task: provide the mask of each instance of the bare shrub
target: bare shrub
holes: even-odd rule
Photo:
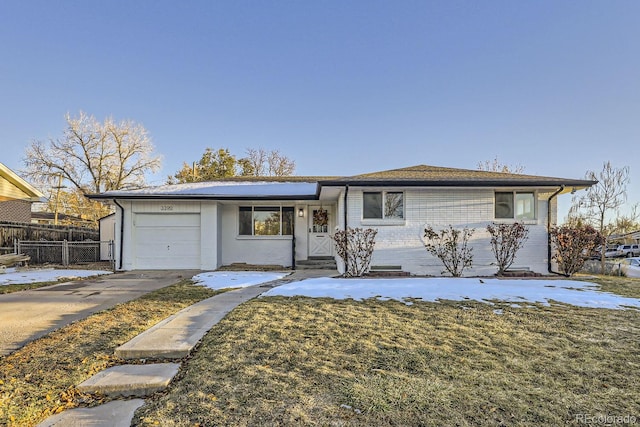
[[[603,245],[605,241],[604,236],[592,226],[587,225],[578,227],[565,226],[552,227],[549,233],[551,241],[557,251],[551,257],[556,261],[561,272],[566,275],[570,276],[581,270],[585,262],[586,257],[599,245]]]
[[[513,263],[517,253],[522,247],[528,238],[529,230],[525,227],[523,223],[517,222],[510,224],[499,224],[493,223],[487,226],[487,230],[491,236],[491,249],[494,254],[498,268],[497,276],[501,276]]]
[[[469,241],[475,230],[466,227],[462,229],[455,229],[451,225],[439,232],[434,231],[431,226],[426,226],[424,236],[428,241],[424,244],[427,251],[441,260],[446,270],[442,271],[443,274],[448,272],[454,277],[460,277],[464,269],[472,265],[473,256],[472,252],[473,248],[469,246]]]
[[[367,229],[347,227],[347,230],[338,230],[332,237],[335,243],[337,253],[345,263],[345,271],[344,276],[349,277],[361,277],[369,271],[372,256],[375,244],[375,238],[378,230],[369,228]]]

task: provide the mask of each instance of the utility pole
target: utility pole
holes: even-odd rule
[[[58,185],[55,187],[57,191],[56,190],[56,195],[54,211],[54,225],[58,225],[58,210],[59,200],[60,190],[63,188],[62,183],[62,173],[58,174]]]

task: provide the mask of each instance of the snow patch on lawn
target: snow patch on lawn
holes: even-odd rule
[[[236,288],[246,287],[280,279],[287,276],[290,273],[276,272],[252,272],[248,271],[236,272],[210,272],[200,273],[191,279],[196,283],[213,289]]]
[[[0,286],[14,284],[25,284],[45,282],[54,282],[60,280],[81,278],[109,274],[113,273],[109,271],[97,270],[49,269],[38,269],[20,270],[13,268],[7,268],[3,274],[0,270]]]
[[[511,302],[524,307],[530,303],[538,303],[548,306],[552,301],[581,307],[619,309],[630,307],[640,308],[640,299],[624,297],[609,293],[598,291],[596,285],[586,282],[570,280],[533,280],[458,278],[412,278],[390,279],[345,279],[319,278],[284,284],[266,292],[261,296],[304,296],[321,298],[348,299],[361,300],[371,298],[408,302],[412,299],[435,302],[442,300],[454,300],[458,301],[471,300],[489,303],[493,300]]]

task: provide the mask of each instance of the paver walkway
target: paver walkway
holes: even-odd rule
[[[227,314],[239,305],[278,285],[315,277],[325,277],[332,274],[326,270],[299,270],[284,278],[223,293],[197,303],[169,317],[117,349],[116,354],[123,358],[176,359],[188,355],[207,332]],[[158,363],[157,364],[127,365],[113,367],[97,374],[78,386],[85,392],[144,397],[150,390],[155,391],[169,383],[178,370],[177,363]],[[53,416],[40,423],[38,427],[92,426],[97,427],[130,426],[135,412],[145,402],[139,398],[132,400],[117,400],[92,408],[82,408],[72,409]]]

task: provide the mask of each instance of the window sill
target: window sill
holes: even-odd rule
[[[535,225],[539,224],[537,219],[532,219],[520,220],[509,218],[495,218],[493,221],[496,223],[503,223],[507,224],[519,222],[519,223],[523,223],[525,225]]]
[[[280,236],[282,235],[256,235],[252,236],[244,235],[237,235],[235,240],[292,240],[292,236],[290,235]]]
[[[406,226],[406,220],[402,219],[363,219],[360,223],[364,226]]]

